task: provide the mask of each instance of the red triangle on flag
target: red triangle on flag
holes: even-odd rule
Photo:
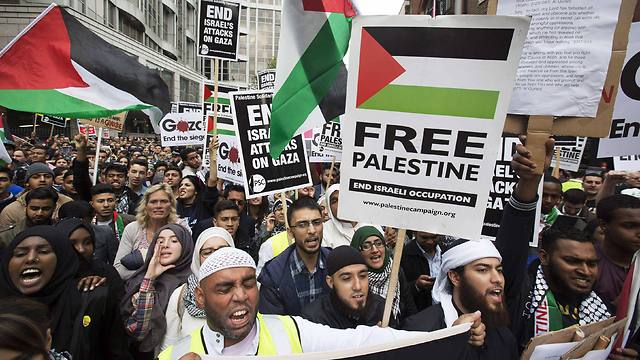
[[[384,49],[363,27],[362,31],[360,51],[360,59],[358,73],[357,95],[356,106],[358,107],[406,71],[389,53],[386,49]]]
[[[210,87],[205,84],[204,87],[204,98],[203,100],[205,101],[213,95],[212,91],[208,88]]]
[[[7,49],[0,57],[0,89],[11,90],[36,90],[57,89],[71,87],[88,87],[71,63],[71,46],[68,32],[59,7],[54,5],[47,13],[38,20]]]

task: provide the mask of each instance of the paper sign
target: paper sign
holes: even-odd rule
[[[205,131],[201,112],[187,112],[183,113],[167,113],[160,122],[161,138],[161,146],[201,145],[205,138]]]
[[[640,146],[640,83],[638,80],[638,71],[640,67],[640,23],[633,23],[630,30],[627,54],[621,77],[616,100],[611,128],[608,138],[601,139],[599,143],[598,154],[598,158],[623,155],[633,155],[639,152]]]
[[[98,128],[103,127],[101,128],[112,129],[118,131],[123,131],[124,127],[125,120],[128,112],[125,112],[106,117],[89,119],[79,119],[80,124],[90,125],[94,126]]]
[[[236,131],[241,151],[243,171],[243,177],[247,198],[251,198],[299,188],[312,185],[303,139],[300,135],[293,138],[289,144],[278,158],[272,159],[269,153],[269,125],[271,114],[271,105],[273,93],[269,91],[244,91],[232,93],[231,100],[234,113]]]
[[[624,171],[631,172],[640,171],[640,155],[627,155],[623,156],[615,157],[613,159],[614,165],[614,169],[618,171]]]
[[[237,91],[239,88],[235,86],[223,84],[218,84],[218,114],[221,115],[232,116],[232,112],[230,104],[230,98],[229,93],[233,91]],[[202,110],[204,115],[213,115],[214,111],[213,107],[214,103],[214,83],[205,80],[204,85],[204,101],[202,105]]]
[[[86,125],[78,124],[79,133],[85,135],[89,137],[95,137],[97,136],[95,127],[90,125]]]
[[[498,0],[497,15],[532,16],[531,25],[518,70],[518,74],[509,110],[510,114],[595,117],[600,100],[610,60],[614,33],[622,0],[568,0],[555,2],[539,1]]]
[[[198,55],[202,57],[212,58],[216,58],[224,60],[237,60],[238,51],[239,21],[239,14],[240,4],[233,2],[227,2],[207,0],[200,0],[200,7]]]
[[[274,88],[275,76],[276,72],[275,69],[266,69],[268,70],[264,70],[257,73],[258,84],[258,88],[261,90],[267,90],[272,89]]]
[[[348,220],[475,239],[480,236],[494,165],[518,63],[530,19],[522,17],[490,17],[448,16],[435,19],[405,16],[354,17],[351,39],[347,96],[346,119],[342,122],[343,156],[338,217]]]
[[[213,136],[218,135],[219,146],[217,154],[217,172],[218,178],[239,184],[243,184],[243,172],[240,153],[240,146],[237,139],[235,126],[232,117],[224,116],[218,116],[215,128],[213,127],[211,115],[207,118],[210,123],[207,132],[207,146]],[[205,168],[209,167],[209,152],[208,145],[203,163]]]
[[[60,127],[65,127],[66,125],[66,119],[63,117],[49,115],[41,114],[34,114],[36,122],[41,122],[49,124],[53,126]]]
[[[557,136],[556,137],[555,149],[560,149],[560,168],[569,171],[578,171],[585,147],[587,138],[585,137]],[[556,167],[556,154],[554,150],[551,164],[551,168]]]

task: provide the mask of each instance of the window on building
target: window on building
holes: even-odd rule
[[[163,40],[170,42],[173,45],[175,41],[175,36],[176,16],[174,12],[168,7],[163,5],[163,32],[162,36]]]
[[[197,102],[201,99],[198,98],[199,88],[198,90],[199,83],[190,79],[180,76],[180,101]]]
[[[143,31],[145,30],[139,28],[138,22],[130,15],[124,11],[120,11],[118,16],[120,32],[129,37],[141,43],[143,42]]]
[[[195,35],[196,33],[196,11],[194,7],[191,4],[187,3],[186,6],[187,11],[186,14],[186,26],[188,31]]]
[[[116,7],[111,1],[107,1],[107,15],[106,17],[108,26],[112,28],[116,28],[117,24],[117,11],[118,11]]]

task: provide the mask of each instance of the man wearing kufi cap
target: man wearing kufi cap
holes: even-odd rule
[[[257,312],[259,298],[254,261],[246,252],[233,248],[222,248],[208,257],[202,265],[198,276],[199,286],[195,288],[196,305],[206,311],[207,324],[159,354],[159,360],[179,359],[186,354],[193,353],[199,355],[234,355],[239,356],[292,354],[306,352],[316,352],[368,346],[405,338],[416,337],[420,334],[386,328],[359,326],[355,329],[344,330],[313,323],[298,316],[278,315],[263,315]],[[480,318],[478,313],[463,316],[460,322],[472,322]],[[476,332],[477,327],[472,329],[472,336],[480,340],[484,340],[484,332]]]
[[[326,277],[326,282],[331,289],[330,293],[304,307],[301,313],[302,317],[313,322],[341,329],[354,328],[360,325],[375,326],[382,320],[385,302],[382,297],[369,291],[368,268],[364,258],[360,252],[353,247],[344,245],[336,248],[328,255],[327,264],[328,273]]]

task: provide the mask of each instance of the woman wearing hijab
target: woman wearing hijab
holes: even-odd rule
[[[129,224],[124,229],[114,261],[114,266],[124,281],[128,280],[142,267],[146,258],[147,252],[151,249],[150,244],[154,235],[162,227],[168,224],[180,224],[187,228],[188,226],[185,219],[178,219],[176,207],[176,200],[173,194],[172,188],[166,184],[158,184],[147,189],[143,196],[137,209],[136,221]]]
[[[390,250],[385,247],[384,237],[381,230],[374,226],[370,225],[365,225],[357,229],[354,234],[351,243],[352,247],[359,250],[363,256],[368,268],[369,288],[373,293],[385,298],[387,297],[391,271],[393,262],[391,255]],[[398,325],[403,318],[413,314],[417,311],[407,282],[401,269],[398,278],[398,285],[395,292],[392,307],[391,319],[390,324],[394,326]]]
[[[271,237],[276,235],[282,232],[286,231],[285,220],[285,215],[281,198],[274,201],[273,208],[273,212],[267,215],[260,227],[260,231],[258,235],[258,243],[261,244]],[[286,198],[287,206],[289,206],[293,203],[290,199]]]
[[[76,278],[81,279],[78,283],[78,289],[82,291],[91,291],[95,288],[104,284],[108,286],[109,298],[110,303],[109,308],[112,307],[117,315],[120,302],[124,293],[124,284],[114,267],[99,260],[94,257],[95,241],[95,234],[92,226],[77,218],[67,218],[56,224],[56,230],[65,238],[69,240],[79,259],[79,270]]]
[[[126,330],[138,343],[138,359],[153,358],[159,351],[167,329],[165,314],[170,297],[174,290],[186,281],[191,272],[190,268],[193,250],[193,242],[189,231],[179,224],[169,224],[159,228],[152,240],[144,265],[125,283],[125,295],[123,299],[121,308],[125,323]]]
[[[323,232],[323,239],[322,246],[326,247],[335,248],[339,246],[350,244],[355,231],[355,223],[350,221],[342,220],[337,217],[338,207],[338,199],[340,188],[340,184],[332,184],[327,190],[325,197],[328,203],[328,207],[329,221],[324,223]]]
[[[76,276],[79,269],[79,260],[69,241],[53,226],[42,225],[31,227],[17,235],[2,255],[0,281],[0,298],[9,297],[25,297],[47,305],[51,314],[52,348],[58,351],[68,351],[76,359],[130,359],[127,350],[127,340],[121,326],[114,326],[118,321],[116,314],[111,314],[106,307],[109,295],[105,287],[99,287],[89,292],[80,292],[77,288]]]
[[[196,329],[202,327],[206,322],[205,310],[196,306],[194,290],[198,285],[197,279],[200,267],[206,258],[222,247],[235,247],[233,239],[229,232],[222,228],[218,227],[213,227],[207,229],[200,234],[196,242],[193,253],[191,265],[191,272],[186,283],[174,290],[169,300],[166,312],[167,326],[167,330],[162,347],[163,349],[173,344],[192,333]]]

